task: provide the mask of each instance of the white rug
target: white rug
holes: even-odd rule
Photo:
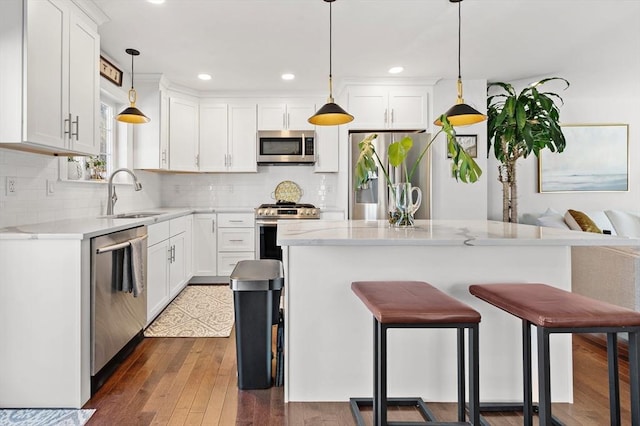
[[[233,294],[228,285],[188,285],[164,310],[145,331],[145,337],[229,337],[234,323]]]
[[[80,426],[85,424],[94,413],[96,409],[84,409],[80,410],[70,409],[0,409],[0,425],[5,426]]]

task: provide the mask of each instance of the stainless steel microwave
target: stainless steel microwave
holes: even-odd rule
[[[315,137],[315,133],[312,129],[308,131],[259,131],[257,141],[257,160],[258,164],[278,164],[282,163],[303,164],[312,164],[316,162]]]

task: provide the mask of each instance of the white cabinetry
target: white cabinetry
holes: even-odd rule
[[[316,139],[315,143],[316,155],[315,172],[339,172],[339,126],[316,126]]]
[[[192,100],[174,97],[170,97],[169,102],[169,169],[177,171],[198,171],[198,145],[199,137],[198,114],[198,102]]]
[[[169,166],[169,97],[162,77],[140,79],[136,75],[137,106],[152,120],[146,124],[133,126],[134,142],[134,169],[168,170]]]
[[[250,260],[254,259],[255,245],[255,233],[254,214],[250,213],[218,213],[218,254],[217,265],[218,276],[229,276],[233,270],[237,262],[243,260]]]
[[[286,103],[262,103],[258,105],[258,130],[313,130],[315,126],[308,122],[308,118],[315,113],[315,105],[312,103]]]
[[[188,280],[186,264],[192,260],[187,258],[186,241],[191,239],[190,231],[187,227],[187,218],[184,216],[148,226],[148,254],[147,277],[147,325],[151,322],[178,293],[186,286]]]
[[[348,111],[355,117],[351,128],[368,128],[409,129],[424,128],[428,126],[428,92],[425,86],[356,86],[348,89]]]
[[[215,172],[257,172],[256,153],[256,103],[216,103],[203,101],[200,106],[200,171]]]
[[[0,140],[5,147],[41,152],[56,153],[96,154],[99,150],[99,55],[100,43],[96,25],[69,0],[2,0],[0,4],[0,26],[3,32],[0,41]]]
[[[194,221],[194,275],[197,276],[217,276],[217,242],[216,213],[208,213],[206,214],[194,214]]]

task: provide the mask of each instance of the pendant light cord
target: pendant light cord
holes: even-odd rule
[[[461,2],[463,1],[459,1],[458,4],[458,79],[461,79]]]
[[[333,98],[332,93],[332,1],[330,1],[329,4],[330,9],[329,38],[330,38],[329,43],[329,63],[330,67],[329,72],[329,84],[330,96],[331,100]]]
[[[133,91],[134,87],[134,54],[131,54],[131,63],[132,61],[131,70],[131,88]]]

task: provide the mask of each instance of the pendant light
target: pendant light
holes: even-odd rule
[[[344,124],[352,121],[354,117],[348,113],[338,105],[335,103],[332,92],[332,4],[335,0],[323,0],[329,4],[330,11],[329,28],[329,96],[326,104],[319,109],[315,114],[308,119],[308,122],[315,125],[322,125],[327,126]]]
[[[461,73],[461,4],[462,0],[448,0],[452,3],[458,3],[458,68],[457,91],[457,103],[444,113],[451,125],[456,126],[465,126],[481,122],[487,119],[487,117],[472,107],[464,103]],[[435,125],[442,126],[440,119],[437,119],[434,123]]]
[[[133,64],[134,56],[140,55],[140,52],[135,49],[129,48],[125,50],[127,54],[131,55],[131,88],[128,94],[130,106],[124,109],[121,113],[116,116],[116,120],[127,123],[138,124],[148,123],[151,120],[141,112],[136,106],[136,101],[137,95],[134,86],[134,69]]]

